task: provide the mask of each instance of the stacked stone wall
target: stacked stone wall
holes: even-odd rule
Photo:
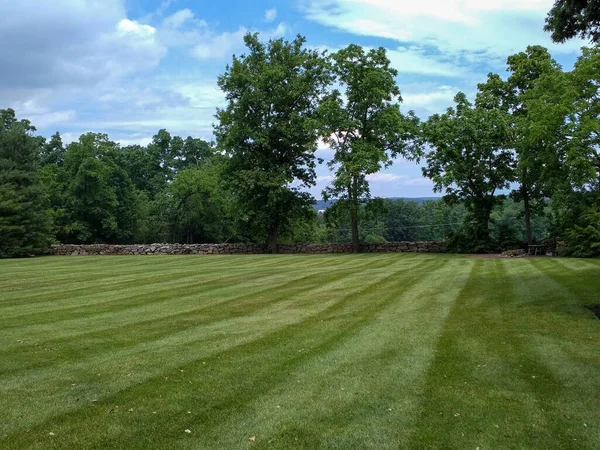
[[[259,244],[237,243],[228,244],[145,244],[123,245],[95,244],[88,245],[60,244],[51,247],[46,254],[58,256],[111,255],[183,255],[190,254],[199,255],[222,254],[261,254],[266,253],[266,246]],[[437,253],[442,251],[443,242],[389,242],[387,243],[360,243],[360,251],[365,253],[394,252],[414,252]],[[287,254],[313,254],[352,253],[352,245],[348,243],[337,243],[333,244],[280,244],[278,253]]]

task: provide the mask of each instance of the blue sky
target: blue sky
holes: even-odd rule
[[[533,44],[545,45],[565,69],[570,69],[584,43],[576,40],[560,45],[553,44],[542,30],[545,16],[553,0],[422,0],[300,0],[284,1],[96,0],[22,0],[0,2],[0,58],[0,108],[13,107],[20,117],[30,119],[41,134],[48,136],[58,130],[69,143],[86,131],[103,132],[124,145],[132,143],[146,144],[161,127],[173,134],[211,139],[215,108],[223,105],[223,96],[216,86],[216,79],[234,54],[243,53],[242,37],[248,31],[259,31],[263,38],[306,36],[308,45],[333,51],[353,42],[368,47],[385,46],[393,65],[399,72],[398,81],[404,101],[403,111],[413,110],[423,119],[450,106],[455,93],[460,90],[473,97],[478,82],[483,82],[490,71],[504,75],[506,57]],[[432,195],[431,182],[422,178],[419,166],[399,159],[391,168],[371,177],[373,195],[415,197]],[[330,178],[325,165],[318,169],[319,183],[312,191],[317,197]],[[332,155],[328,148],[319,148],[318,155],[326,159]]]

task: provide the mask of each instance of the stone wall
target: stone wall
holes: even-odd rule
[[[266,246],[258,244],[236,243],[238,244],[151,244],[117,245],[100,244],[84,245],[60,244],[52,246],[47,253],[48,255],[63,256],[70,255],[74,256],[93,255],[174,255],[195,254],[199,255],[216,254],[259,254],[266,253]],[[392,243],[360,243],[360,251],[365,253],[384,252],[417,252],[438,253],[442,251],[443,242],[394,242]],[[283,254],[293,254],[300,253],[307,254],[352,253],[352,246],[348,243],[342,244],[281,244],[278,251]]]

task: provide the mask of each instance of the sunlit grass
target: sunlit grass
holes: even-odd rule
[[[596,449],[600,440],[600,321],[583,306],[600,302],[600,261],[561,259],[473,259],[463,256],[404,254],[357,255],[63,257],[0,261],[0,448],[130,449],[337,448],[493,449],[554,448]]]

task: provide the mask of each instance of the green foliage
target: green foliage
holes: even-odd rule
[[[107,135],[88,133],[80,137],[79,142],[70,143],[65,154],[64,167],[66,179],[65,186],[65,203],[64,208],[66,220],[64,227],[59,234],[62,241],[87,243],[100,242],[133,242],[138,224],[138,196],[126,170],[117,163],[120,150],[118,144],[109,140]]]
[[[384,221],[388,212],[385,200],[376,198],[364,203],[359,204],[357,212],[358,222],[362,224],[359,230],[358,241],[369,242],[373,242],[372,239],[382,239],[386,229]],[[327,230],[327,241],[332,242],[353,242],[351,223],[351,213],[352,209],[348,204],[348,199],[337,200],[337,201],[326,210],[324,217],[324,224]]]
[[[462,92],[455,96],[456,108],[449,108],[444,115],[434,114],[423,126],[423,137],[432,149],[426,154],[427,165],[423,170],[423,174],[434,181],[434,192],[444,192],[445,198],[450,204],[463,201],[468,211],[463,231],[472,245],[472,251],[478,252],[491,250],[489,223],[492,210],[503,198],[498,195],[498,191],[509,187],[509,183],[514,180],[514,157],[509,148],[510,138],[509,119],[506,113],[500,109],[479,105],[473,106]]]
[[[310,210],[308,214],[292,222],[288,228],[281,234],[281,242],[290,244],[299,243],[322,243],[327,242],[326,233],[324,224],[320,224],[316,211]]]
[[[65,149],[63,145],[61,136],[57,131],[53,136],[52,134],[50,141],[43,145],[40,157],[40,162],[42,166],[51,165],[62,166],[64,161],[64,155]]]
[[[315,151],[317,147],[318,125],[314,114],[331,78],[327,64],[318,52],[304,48],[305,39],[299,36],[292,43],[281,39],[269,41],[266,45],[260,42],[257,34],[247,34],[244,39],[249,54],[234,58],[218,81],[219,87],[225,92],[228,103],[226,108],[217,111],[218,124],[215,129],[218,145],[229,157],[225,175],[256,237],[266,233],[270,250],[276,253],[278,235],[290,227],[293,222],[310,214],[312,197],[300,189],[315,185]]]
[[[548,168],[542,176],[551,187],[553,196],[568,196],[568,191],[597,191],[600,187],[600,99],[600,47],[583,48],[572,72],[565,73],[561,72],[549,73],[541,77],[535,87],[526,98],[530,119],[529,126],[533,135],[545,141],[548,149],[545,164]]]
[[[383,48],[368,50],[353,44],[328,57],[306,47],[302,36],[290,42],[280,39],[262,43],[256,34],[245,35],[247,53],[234,58],[217,82],[227,98],[226,108],[217,111],[216,145],[198,138],[173,136],[166,129],[160,129],[149,144],[121,147],[103,134],[89,133],[65,147],[58,132],[47,141],[33,135],[35,129],[26,121],[17,121],[12,110],[3,111],[0,141],[0,230],[4,239],[0,247],[2,257],[40,252],[52,237],[67,243],[197,242],[266,241],[271,251],[277,251],[277,242],[353,242],[357,250],[359,242],[438,240],[447,237],[448,249],[463,252],[496,251],[547,238],[567,241],[567,253],[580,256],[597,254],[597,208],[600,203],[600,46],[584,48],[572,72],[564,72],[544,47],[532,46],[507,58],[508,78],[491,73],[485,83],[479,85],[475,105],[458,92],[454,106],[421,124],[412,112],[402,115],[397,77]],[[435,191],[443,193],[445,201],[414,202],[371,198],[368,177],[391,165],[395,156],[417,161],[425,155],[424,175],[433,179]],[[308,189],[316,184],[317,138],[321,138],[336,152],[328,165],[335,177],[322,196],[336,201],[323,217],[315,214]],[[559,2],[565,12],[579,3]]]
[[[123,147],[117,155],[117,162],[128,174],[136,189],[146,192],[150,198],[154,198],[157,194],[166,188],[168,177],[162,161],[158,154],[152,151],[153,146],[145,147],[137,145]]]
[[[373,233],[368,233],[363,240],[368,243],[384,243],[388,241],[382,235]]]
[[[523,218],[525,214],[523,202],[516,201],[511,198],[507,198],[502,204],[495,207],[491,215],[492,231],[492,238],[500,250],[507,250],[521,247],[527,240],[527,232]],[[547,215],[551,208],[547,206],[533,217],[531,223],[531,229],[532,241],[539,242],[550,237],[549,232],[549,225]]]
[[[174,140],[177,145],[174,154],[174,160],[173,164],[176,171],[179,171],[187,169],[199,168],[212,158],[215,150],[212,144],[204,140],[190,137],[187,138],[179,144],[179,137],[175,137]]]
[[[225,166],[223,161],[216,159],[197,168],[189,168],[178,173],[175,179],[168,188],[170,205],[169,206],[171,233],[173,241],[191,243],[222,242],[238,237],[238,229],[241,218],[237,212],[237,206],[230,192],[226,189],[221,180]]]
[[[560,66],[551,57],[547,49],[540,46],[528,46],[526,51],[507,57],[507,68],[510,74],[505,82],[497,74],[490,74],[486,83],[478,85],[479,91],[477,98],[477,104],[490,108],[499,108],[509,114],[511,147],[515,149],[516,163],[516,180],[520,185],[510,193],[512,198],[523,203],[526,233],[528,242],[532,242],[531,219],[543,211],[544,201],[550,189],[551,171],[556,168],[554,157],[556,153],[554,146],[557,142],[548,140],[546,134],[537,133],[535,124],[529,114],[528,104],[535,100],[535,96],[543,93],[535,88],[541,78],[560,73]]]
[[[361,225],[359,236],[361,241],[367,242],[422,241],[431,241],[442,240],[450,233],[458,230],[465,214],[463,204],[450,205],[440,200],[430,200],[420,203],[414,201],[401,199],[375,199],[359,207],[359,218]],[[349,212],[348,208],[336,206],[337,202],[327,210],[321,218],[317,228],[322,230],[318,242],[351,242],[351,232],[349,226]]]
[[[412,241],[417,240],[415,232],[422,222],[422,207],[417,202],[401,200],[386,200],[387,213],[384,221],[386,228],[385,236],[388,241]]]
[[[593,221],[589,219],[592,210],[598,202],[600,190],[600,51],[598,46],[591,48],[584,48],[571,73],[553,73],[543,76],[526,101],[530,113],[532,130],[548,142],[549,154],[545,165],[550,168],[543,175],[551,189],[553,209],[551,216],[553,238],[567,241],[566,253],[576,255],[593,254]]]
[[[462,204],[450,205],[440,200],[429,200],[420,204],[414,201],[399,199],[389,199],[385,201],[387,211],[383,219],[385,230],[383,234],[387,241],[428,241],[443,240],[447,234],[458,229],[465,213]]]
[[[0,258],[23,256],[42,252],[51,242],[51,225],[52,221],[42,180],[37,172],[40,155],[44,145],[42,139],[33,135],[35,128],[26,120],[18,120],[13,109],[0,110]]]
[[[569,39],[579,37],[583,39],[590,39],[593,41],[600,41],[600,0],[555,0],[554,5],[547,15],[546,21],[545,30],[551,32],[553,41],[561,43]]]
[[[600,205],[600,195],[590,192],[572,192],[563,194],[557,201],[549,216],[552,237],[565,242],[566,247],[562,249],[562,254],[568,256],[589,257],[598,256],[598,236],[597,232],[598,226],[598,205]]]
[[[568,116],[566,133],[568,134],[567,153],[565,162],[569,169],[570,180],[578,190],[585,191],[600,192],[600,45],[590,48],[582,48],[582,54],[578,59],[568,79],[573,97],[570,98],[571,110]]]
[[[358,224],[360,205],[370,199],[369,183],[367,177],[392,164],[392,159],[399,155],[412,159],[417,157],[409,143],[416,136],[418,120],[411,111],[407,117],[401,114],[399,104],[402,100],[395,78],[398,72],[391,67],[384,48],[373,49],[365,53],[362,47],[352,44],[332,55],[331,59],[337,83],[342,87],[343,93],[336,89],[322,101],[319,111],[323,125],[322,132],[324,141],[335,151],[334,157],[328,164],[335,174],[333,182],[323,192],[323,199],[339,199],[338,207],[348,207],[353,244],[358,250],[359,232]]]
[[[574,225],[572,229],[567,232],[567,254],[578,257],[600,257],[600,206],[594,205],[586,209],[581,218],[580,224]]]

